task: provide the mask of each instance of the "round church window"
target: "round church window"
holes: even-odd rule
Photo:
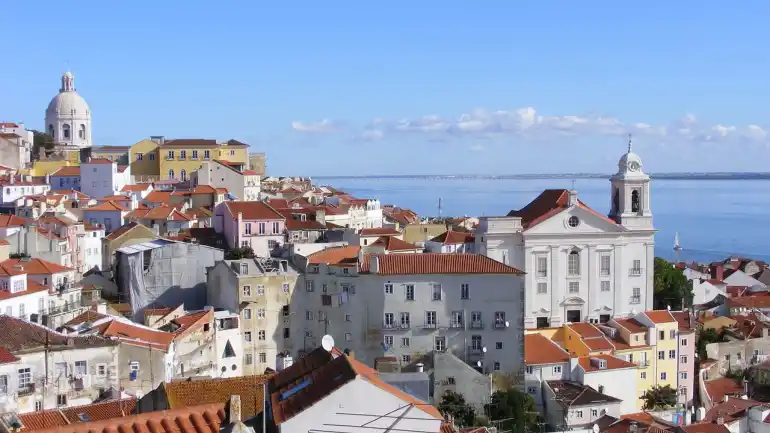
[[[573,228],[578,226],[580,223],[580,222],[579,218],[575,216],[571,216],[568,220],[568,225]]]

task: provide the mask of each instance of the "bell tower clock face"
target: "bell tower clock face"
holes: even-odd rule
[[[640,168],[639,162],[633,161],[629,163],[628,167],[630,171],[635,172],[639,170]]]

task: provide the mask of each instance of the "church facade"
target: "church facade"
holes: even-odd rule
[[[617,172],[611,177],[609,194],[611,206],[609,216],[598,213],[580,200],[577,191],[564,189],[546,190],[526,206],[501,217],[481,217],[476,234],[476,247],[478,252],[526,272],[524,276],[524,328],[556,327],[568,322],[605,322],[614,317],[624,317],[653,308],[654,229],[650,207],[650,178],[642,170],[642,160],[632,151],[630,140],[628,150],[619,160]]]
[[[46,111],[45,118],[46,131],[52,136],[56,145],[71,146],[78,148],[92,147],[91,115],[89,107],[85,100],[76,91],[73,73],[65,72],[61,78],[61,87],[58,94],[51,100]]]

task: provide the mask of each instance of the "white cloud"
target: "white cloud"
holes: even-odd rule
[[[308,123],[304,123],[297,121],[292,121],[292,129],[299,132],[310,133],[327,133],[336,132],[340,130],[340,126],[338,123],[328,119],[324,119],[317,122]]]

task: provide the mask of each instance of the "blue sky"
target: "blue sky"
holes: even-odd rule
[[[316,2],[223,1],[152,2],[134,1],[120,7],[87,0],[67,4],[44,0],[32,2],[12,1],[14,19],[4,20],[5,63],[0,70],[0,120],[21,121],[41,129],[46,105],[59,88],[59,76],[68,65],[75,75],[77,89],[90,104],[96,145],[128,145],[154,134],[170,137],[236,138],[268,153],[269,172],[285,175],[457,173],[607,172],[613,170],[630,131],[648,171],[768,171],[770,128],[767,105],[770,100],[770,1],[649,1],[637,5],[614,1],[464,1]]]

